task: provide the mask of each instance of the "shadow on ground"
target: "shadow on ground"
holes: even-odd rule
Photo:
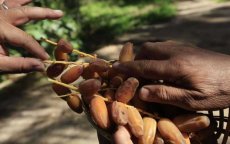
[[[162,24],[146,26],[141,28],[139,28],[124,35],[124,36],[117,39],[117,43],[122,43],[126,41],[131,41],[139,45],[146,41],[158,41],[171,39],[176,40],[188,42],[195,44],[200,47],[203,48],[224,53],[230,54],[230,14],[229,16],[230,10],[230,6],[226,6],[214,9],[201,15],[187,15],[184,17],[179,17],[175,19],[171,22]]]
[[[0,143],[13,143],[11,144],[19,143],[23,144],[28,143],[28,144],[35,143],[50,143],[54,144],[71,143],[84,144],[88,142],[97,144],[95,130],[91,127],[87,121],[85,116],[76,114],[70,110],[67,106],[65,102],[58,98],[55,98],[55,94],[51,91],[51,85],[44,79],[42,75],[31,74],[18,81],[9,87],[0,91],[0,97]]]

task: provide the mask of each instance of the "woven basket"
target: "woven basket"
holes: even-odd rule
[[[227,109],[223,109],[215,111],[208,111],[208,115],[212,118],[214,118],[214,119],[217,123],[216,127],[215,128],[214,134],[215,138],[218,142],[218,144],[230,144],[230,140],[228,140],[230,132],[230,118],[229,116],[230,112],[230,108],[225,108]]]

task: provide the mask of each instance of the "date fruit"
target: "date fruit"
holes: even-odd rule
[[[77,80],[81,75],[83,71],[83,67],[81,65],[78,65],[74,66],[69,69],[64,73],[62,74],[61,79],[61,80],[63,83],[67,83],[68,84],[73,82]]]
[[[180,131],[172,121],[166,118],[163,118],[159,120],[157,125],[158,129],[158,130],[160,133],[162,137],[165,141],[169,141],[176,144],[184,144],[185,142],[185,140],[181,132]]]
[[[114,101],[111,106],[111,114],[114,122],[118,125],[126,125],[128,123],[128,119],[127,108],[124,104],[116,101]]]
[[[139,82],[136,78],[132,77],[129,78],[124,82],[120,85],[116,92],[115,97],[116,100],[123,103],[128,103],[134,96],[138,86],[139,86]]]
[[[66,101],[68,105],[71,109],[77,113],[79,113],[79,114],[83,112],[83,110],[81,100],[79,96],[80,95],[75,94],[71,94],[70,96],[66,98]]]
[[[138,138],[142,136],[144,133],[144,127],[143,120],[138,110],[135,108],[131,106],[129,106],[127,110],[128,114],[128,124],[132,134],[136,137]]]
[[[143,117],[144,127],[144,132],[143,136],[140,137],[138,143],[139,144],[153,144],[155,138],[157,126],[157,123],[155,119],[149,117],[145,117],[144,119]]]
[[[101,128],[106,129],[108,129],[110,127],[110,123],[108,109],[107,109],[105,101],[100,97],[96,96],[90,101],[90,109],[91,115],[96,124]]]

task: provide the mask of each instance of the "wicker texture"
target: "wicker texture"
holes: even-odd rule
[[[219,144],[229,144],[230,142],[230,140],[228,140],[230,132],[230,118],[229,116],[230,112],[230,108],[225,108],[227,109],[223,109],[216,111],[208,111],[209,116],[214,119],[217,123],[217,125],[216,125],[214,133],[215,139],[217,139]]]

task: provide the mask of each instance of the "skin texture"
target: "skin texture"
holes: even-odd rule
[[[173,41],[168,41],[164,42],[158,42],[154,43],[148,42],[143,45],[133,62],[114,63],[113,68],[121,73],[147,80],[163,80],[165,83],[152,84],[144,85],[140,90],[139,96],[143,101],[154,102],[173,105],[190,110],[206,110],[224,108],[230,106],[230,80],[229,76],[230,72],[230,56],[198,48],[192,45]]]
[[[45,51],[34,38],[26,33],[20,29],[16,27],[24,24],[32,20],[55,19],[59,18],[64,14],[58,10],[53,10],[46,8],[35,7],[23,6],[30,2],[30,0],[6,0],[6,5],[10,8],[7,10],[0,10],[0,73],[21,73],[35,71],[44,71],[44,66],[40,60],[44,60],[49,58],[49,55]],[[9,57],[8,48],[4,44],[9,44],[15,46],[23,48],[34,55],[36,58],[13,57]]]

